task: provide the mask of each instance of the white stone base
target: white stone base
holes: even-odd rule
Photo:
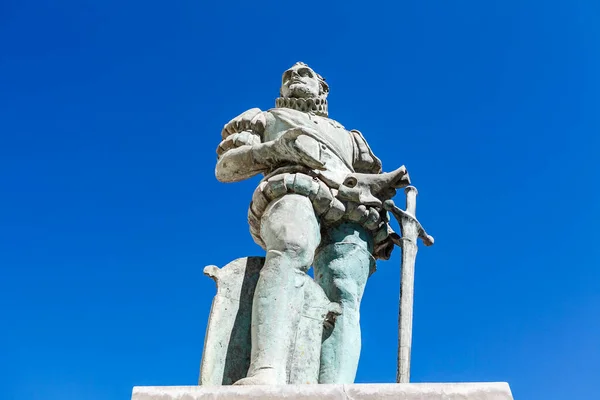
[[[289,399],[322,400],[414,400],[513,400],[508,383],[425,383],[391,384],[311,385],[261,386],[188,386],[134,387],[131,400],[231,400],[254,399],[267,400],[284,398]]]

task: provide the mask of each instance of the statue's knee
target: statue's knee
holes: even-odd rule
[[[314,248],[310,246],[301,247],[291,246],[285,251],[285,254],[293,260],[295,260],[298,265],[298,267],[304,270],[308,270],[313,261],[314,257]]]
[[[308,266],[312,263],[315,251],[320,241],[320,234],[319,225],[310,202],[306,197],[295,195],[288,195],[276,201],[265,213],[261,222],[261,236],[266,245],[267,251],[273,251],[281,253],[281,257],[288,259],[304,267]]]
[[[301,228],[286,226],[279,228],[276,232],[266,235],[265,243],[268,251],[273,251],[281,253],[281,257],[295,260],[301,264],[311,265],[313,260],[318,238],[314,235],[311,235],[307,232],[302,232]]]
[[[364,285],[360,285],[356,280],[349,278],[338,278],[333,280],[334,291],[337,295],[335,301],[341,302],[345,309],[347,308],[354,309],[358,309],[362,298],[362,294],[364,290]]]
[[[279,274],[288,271],[301,271],[306,272],[312,263],[314,253],[309,249],[298,247],[288,247],[281,250],[267,249],[267,261],[261,271],[261,275],[273,273]]]
[[[320,279],[328,281],[352,282],[352,284],[343,283],[344,286],[350,286],[355,285],[359,288],[364,288],[374,261],[372,255],[363,249],[353,244],[343,243],[334,243],[319,248],[315,264],[316,276]]]
[[[332,301],[341,302],[345,309],[358,309],[367,281],[372,260],[371,255],[358,247],[350,244],[336,243],[320,248],[315,264],[315,278]]]

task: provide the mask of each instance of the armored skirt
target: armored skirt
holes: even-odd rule
[[[287,194],[296,194],[304,196],[310,199],[316,215],[320,222],[322,229],[326,229],[344,222],[351,222],[359,224],[366,229],[373,238],[374,245],[373,256],[378,259],[389,259],[394,245],[389,234],[394,234],[389,224],[389,217],[387,213],[379,208],[352,202],[342,201],[336,198],[337,190],[330,187],[309,170],[299,172],[295,171],[271,174],[266,176],[260,183],[254,192],[248,213],[248,220],[252,237],[256,243],[265,249],[265,244],[260,235],[261,218],[270,203],[275,200]]]

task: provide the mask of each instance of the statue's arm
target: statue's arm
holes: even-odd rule
[[[225,125],[221,133],[222,140],[216,150],[218,159],[215,171],[216,178],[222,182],[234,182],[246,179],[264,171],[267,167],[259,163],[254,158],[252,152],[253,147],[261,144],[266,122],[266,118],[263,112],[256,107],[245,112],[234,118]]]
[[[215,170],[215,175],[220,182],[234,182],[246,179],[270,169],[272,165],[269,156],[271,152],[272,142],[263,142],[264,133],[268,124],[272,123],[273,116],[257,108],[253,108],[233,119],[225,125],[222,131],[222,140],[217,149],[218,160]]]
[[[266,170],[266,166],[260,164],[256,162],[252,154],[252,146],[248,145],[244,145],[228,151],[219,158],[215,170],[215,175],[218,180],[222,182],[235,182],[249,178]]]
[[[264,141],[265,131],[271,132],[276,123],[275,117],[268,112],[262,112],[258,109],[252,109],[235,118],[225,125],[222,134],[223,140],[217,149],[218,161],[214,172],[218,180],[224,182],[236,182],[270,170],[275,167],[286,164],[303,165],[313,169],[324,169],[326,165],[321,161],[320,150],[320,143],[314,137],[313,131],[303,128],[291,128],[281,132],[276,140]]]
[[[377,174],[382,172],[382,164],[379,158],[376,157],[362,134],[357,130],[351,130],[350,133],[352,134],[354,141],[354,155],[353,166],[356,172],[363,173],[372,173]]]
[[[243,132],[228,136],[229,142],[222,143],[217,150],[218,156],[221,151],[215,171],[217,179],[222,182],[236,182],[270,170],[274,167],[286,164],[303,165],[309,168],[322,170],[326,167],[320,159],[320,146],[318,141],[311,137],[309,132],[301,128],[292,128],[285,131],[280,137],[275,140],[261,143],[252,132]]]

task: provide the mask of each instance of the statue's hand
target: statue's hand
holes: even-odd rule
[[[246,131],[251,131],[261,135],[263,134],[266,124],[266,118],[260,109],[256,108],[252,108],[236,117],[227,123],[224,127],[221,134],[223,139],[225,139],[232,134],[239,133]]]
[[[228,150],[239,147],[244,145],[248,145],[252,146],[260,143],[260,137],[253,133],[249,131],[243,131],[243,132],[232,134],[228,136],[221,142],[216,150],[218,158],[219,157]]]
[[[314,169],[325,170],[325,165],[321,160],[321,143],[313,137],[308,130],[301,128],[292,128],[283,133],[279,138],[275,140],[273,148],[277,153],[275,158],[281,160],[294,162],[302,164]]]

